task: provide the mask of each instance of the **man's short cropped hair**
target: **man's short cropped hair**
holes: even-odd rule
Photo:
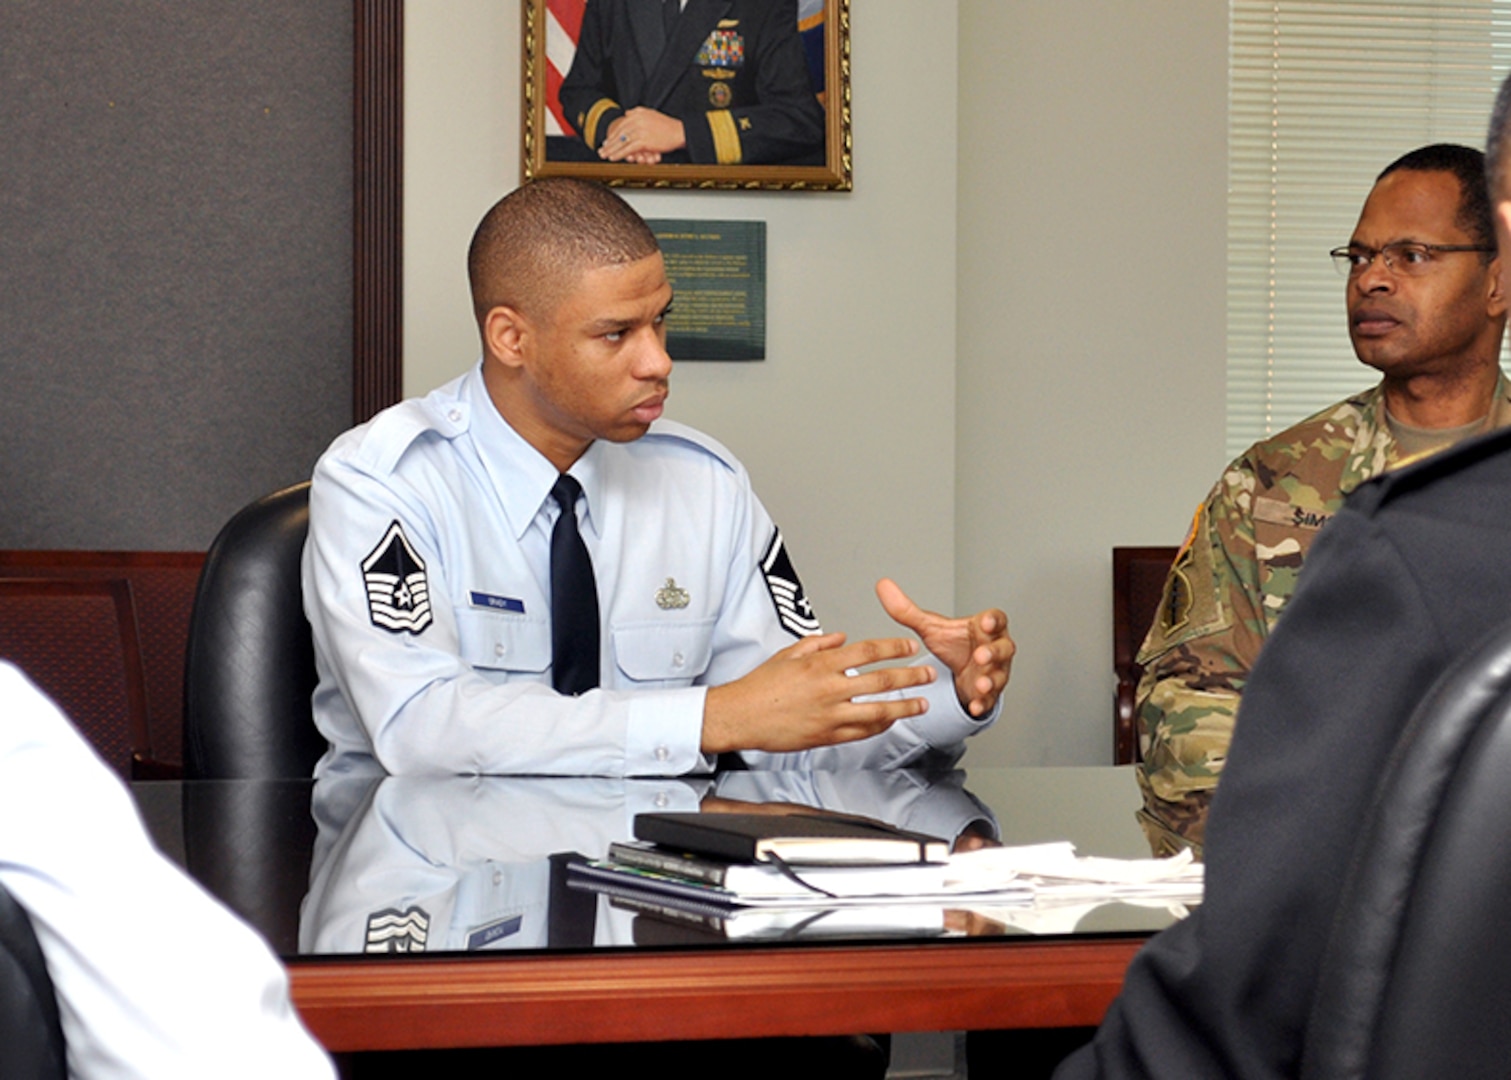
[[[1470,236],[1474,244],[1491,248],[1481,259],[1486,264],[1493,258],[1496,242],[1486,177],[1486,157],[1481,151],[1464,145],[1440,143],[1425,146],[1409,152],[1387,166],[1377,177],[1377,182],[1396,171],[1430,172],[1445,172],[1453,174],[1459,182],[1460,198],[1454,223]]]
[[[500,200],[487,212],[473,236],[468,255],[468,271],[476,317],[480,324],[490,309],[501,305],[513,308],[532,319],[549,319],[557,305],[586,270],[635,262],[659,251],[655,237],[642,218],[623,199],[600,183],[569,178],[544,178],[527,183]]]

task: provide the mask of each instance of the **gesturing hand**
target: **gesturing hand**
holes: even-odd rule
[[[905,638],[867,640],[845,645],[845,634],[835,633],[804,638],[777,653],[745,677],[706,692],[701,750],[710,755],[732,750],[796,751],[863,738],[883,731],[898,719],[922,713],[928,706],[921,698],[905,697],[855,703],[856,697],[923,685],[936,678],[932,666],[886,667],[848,676],[847,670],[916,654],[917,643]]]
[[[950,667],[954,677],[958,700],[971,716],[983,716],[991,710],[1009,678],[1015,646],[1007,632],[1007,618],[1001,610],[989,609],[968,618],[947,617],[920,608],[890,579],[884,578],[877,583],[876,592],[883,607],[894,620],[916,633],[928,650]]]

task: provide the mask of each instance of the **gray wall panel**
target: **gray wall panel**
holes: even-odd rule
[[[307,477],[316,455],[349,422],[351,366],[352,15],[342,0],[280,0],[251,4],[220,2],[7,0],[0,8],[0,547],[204,549],[229,514],[264,491]]]

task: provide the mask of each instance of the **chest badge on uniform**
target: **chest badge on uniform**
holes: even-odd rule
[[[370,617],[373,624],[394,633],[420,634],[433,620],[428,595],[428,582],[425,565],[407,538],[399,522],[394,520],[378,544],[362,563]]]
[[[713,108],[724,109],[728,108],[732,100],[732,92],[726,82],[716,81],[709,86],[708,99]]]
[[[688,607],[690,600],[690,594],[676,584],[675,579],[668,577],[664,586],[657,590],[654,601],[661,610],[676,610]]]
[[[430,917],[428,913],[418,906],[412,906],[402,912],[395,908],[384,909],[370,914],[367,921],[366,930],[365,953],[401,953],[425,951]]]

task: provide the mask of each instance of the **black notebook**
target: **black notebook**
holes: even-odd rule
[[[776,859],[793,864],[897,864],[917,862],[945,862],[948,857],[948,842],[938,838],[903,830],[881,822],[849,816],[810,813],[762,814],[690,812],[636,814],[634,829],[636,838],[671,849],[738,861],[759,862]]]

